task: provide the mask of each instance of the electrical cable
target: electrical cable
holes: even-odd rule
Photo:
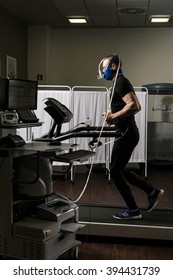
[[[82,191],[76,200],[72,202],[76,203],[80,200],[84,193],[87,187],[91,174],[93,167],[95,155],[93,157],[92,155],[92,160],[89,171],[84,187]],[[98,141],[97,143],[99,143],[103,130],[103,129],[105,125],[108,114],[108,109],[109,111],[111,107],[112,97],[113,99],[113,95],[112,93],[110,100],[107,111],[107,113],[104,118],[102,126],[99,134]],[[112,92],[113,94],[117,80],[118,75],[121,63],[119,58],[119,62],[116,73],[115,78],[113,83]],[[96,144],[95,151],[97,151],[98,145],[99,144]],[[103,58],[102,63],[104,60]],[[116,141],[115,139],[114,141]]]

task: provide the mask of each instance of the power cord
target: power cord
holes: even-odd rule
[[[72,202],[76,203],[80,200],[84,193],[87,187],[91,174],[93,167],[95,155],[90,158],[92,159],[88,175],[83,189],[81,193],[75,201]],[[95,149],[97,152],[98,144],[99,142],[100,144],[100,139],[103,131],[104,125],[105,127],[107,117],[108,115],[108,111],[111,107],[111,101],[112,103],[113,93],[112,95],[111,93],[111,96],[108,108],[107,113],[104,118],[103,122],[99,135],[98,140],[96,144]],[[113,84],[112,91],[112,93],[114,92],[115,87],[118,75],[118,74],[120,67],[120,60],[119,63],[115,77]]]

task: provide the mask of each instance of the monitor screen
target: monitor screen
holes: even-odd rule
[[[37,81],[18,79],[14,79],[4,78],[0,77],[0,110],[7,110],[28,109],[33,110],[37,109],[37,99],[38,83]]]
[[[16,79],[9,79],[8,94],[8,100],[7,104],[8,110],[25,109],[30,109],[32,110],[37,109],[37,89],[38,85],[37,81],[26,80]]]

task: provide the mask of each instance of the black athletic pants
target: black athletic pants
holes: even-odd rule
[[[153,187],[150,183],[133,172],[128,170],[124,170],[131,156],[134,149],[138,143],[139,141],[139,132],[137,126],[133,126],[128,128],[123,128],[124,135],[119,139],[115,140],[112,151],[111,160],[110,173],[113,180],[119,192],[123,198],[128,208],[132,209],[133,210],[138,208],[138,207],[132,194],[131,189],[131,185],[135,186],[139,188],[148,194],[152,192],[154,188]]]

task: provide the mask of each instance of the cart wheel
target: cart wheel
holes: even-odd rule
[[[78,259],[78,247],[73,247],[73,248],[69,250],[69,255],[70,259]]]

